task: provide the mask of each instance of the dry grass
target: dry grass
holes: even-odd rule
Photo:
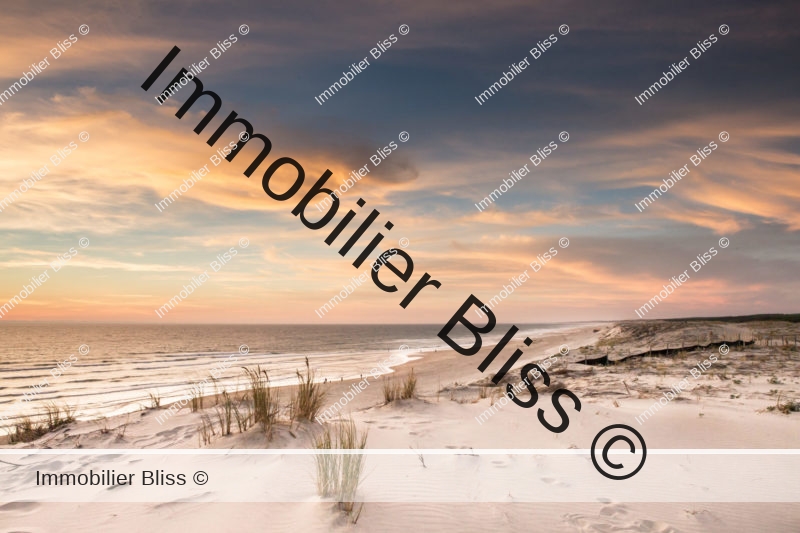
[[[9,443],[11,444],[31,442],[36,440],[48,432],[46,426],[32,421],[30,417],[26,417],[13,425],[12,430],[9,434]]]
[[[214,395],[213,395],[215,403],[214,405],[218,404],[219,393],[218,380],[212,374],[211,379],[214,389]]]
[[[792,412],[800,412],[800,402],[794,400],[790,400],[784,403],[781,403],[781,394],[779,393],[775,406],[768,406],[766,411],[778,411],[784,414],[789,414]]]
[[[788,414],[791,412],[800,412],[800,402],[795,401],[791,400],[778,406],[778,410],[784,414]]]
[[[252,425],[253,411],[248,396],[245,396],[239,404],[239,405],[233,405],[234,414],[236,419],[238,428],[240,433],[244,433]]]
[[[198,428],[198,438],[200,442],[200,446],[206,445],[211,443],[212,436],[216,435],[211,419],[204,413],[201,417],[201,424]]]
[[[35,441],[42,436],[63,426],[75,421],[74,414],[76,410],[68,405],[59,406],[54,402],[48,402],[44,408],[44,413],[40,422],[35,422],[29,417],[25,417],[19,422],[15,423],[9,435],[9,443],[12,444]]]
[[[416,393],[417,379],[412,368],[410,373],[400,382],[396,382],[394,378],[384,379],[383,384],[384,403],[388,404],[398,399],[410,399],[416,397]]]
[[[291,420],[306,420],[311,421],[319,413],[323,406],[325,394],[322,390],[321,384],[314,382],[315,372],[310,369],[308,358],[305,358],[306,369],[306,373],[304,377],[297,369],[298,387],[294,399],[289,406],[290,416]]]
[[[100,426],[100,433],[103,435],[107,435],[112,432],[112,428],[109,427],[109,421],[106,416],[102,416],[94,421]],[[130,415],[127,415],[125,423],[120,425],[113,429],[114,430],[118,440],[121,440],[124,436],[128,423],[129,423]]]
[[[45,405],[45,413],[47,420],[47,427],[49,431],[52,431],[75,420],[74,415],[75,409],[66,404],[62,407],[60,407],[54,402],[50,402]]]
[[[269,384],[268,376],[266,371],[261,369],[259,364],[256,369],[244,368],[244,372],[250,383],[250,399],[252,404],[253,418],[252,420],[253,424],[260,423],[265,434],[271,437],[273,427],[276,423],[279,411],[279,400],[277,392],[272,390]]]
[[[130,420],[130,415],[127,415],[125,423],[118,426],[115,430],[117,440],[123,440]]]
[[[204,388],[202,384],[193,384],[191,396],[191,412],[197,412],[203,409]]]
[[[233,417],[234,406],[233,401],[227,391],[223,390],[222,394],[223,398],[222,407],[218,406],[216,408],[217,415],[219,422],[221,435],[226,436],[231,435],[231,429]]]
[[[155,393],[151,392],[148,393],[150,401],[150,408],[155,409],[160,409],[161,405],[161,399],[160,395],[157,390]]]
[[[388,404],[394,401],[399,398],[400,394],[400,384],[396,383],[393,378],[386,379],[384,376],[383,382],[383,386],[384,404]]]
[[[111,430],[108,426],[108,420],[106,416],[102,416],[95,420],[95,421],[100,427],[100,433],[104,435],[110,433]]]
[[[410,373],[408,374],[403,382],[401,392],[401,399],[410,399],[415,397],[416,387],[417,383],[417,379],[414,373],[414,369],[412,368]]]
[[[363,503],[354,517],[355,506],[354,502],[365,462],[365,454],[336,454],[328,453],[315,455],[317,470],[317,485],[319,494],[323,497],[334,497],[338,502],[339,509],[345,513],[355,523],[360,515]],[[368,431],[359,432],[353,420],[340,422],[334,433],[328,424],[324,429],[313,441],[314,448],[322,450],[345,449],[365,449]]]

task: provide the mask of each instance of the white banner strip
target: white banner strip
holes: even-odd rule
[[[4,450],[0,462],[0,502],[303,502],[328,501],[389,502],[800,502],[800,450],[649,450],[641,470],[625,480],[608,479],[596,469],[588,450],[509,450],[344,450],[283,450],[28,450]],[[643,456],[620,450],[609,450],[612,461],[626,466],[606,471],[614,475],[632,471]],[[327,486],[329,494],[321,497],[320,490]]]

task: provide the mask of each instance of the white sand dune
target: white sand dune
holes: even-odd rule
[[[409,454],[396,461],[394,476],[429,481],[427,501],[417,501],[419,493],[402,493],[414,484],[379,485],[389,501],[366,501],[355,524],[331,502],[323,501],[313,491],[314,469],[286,467],[293,458],[265,455],[250,459],[251,476],[241,486],[243,502],[256,496],[261,479],[279,489],[293,487],[301,501],[281,502],[219,503],[213,484],[191,493],[176,491],[174,497],[151,503],[33,503],[23,501],[31,489],[30,473],[0,462],[4,505],[0,503],[0,531],[351,531],[580,531],[585,532],[800,531],[800,490],[774,482],[796,472],[781,472],[775,458],[760,479],[743,487],[742,496],[762,500],[758,503],[726,501],[731,495],[713,484],[719,480],[693,458],[676,457],[673,463],[658,463],[665,458],[653,456],[629,486],[641,487],[640,494],[589,501],[547,501],[547,494],[567,494],[567,489],[593,495],[607,481],[582,457],[586,470],[573,470],[561,456],[536,455],[531,476],[519,478],[520,457],[483,456],[469,468],[460,468],[464,460],[451,456],[419,458]],[[789,349],[759,345],[732,350],[696,377],[687,379],[690,386],[640,425],[635,419],[713,352],[694,351],[669,357],[639,358],[609,366],[587,366],[575,363],[590,354],[637,352],[643,345],[629,326],[608,324],[548,334],[536,340],[516,366],[556,354],[559,360],[548,370],[553,383],[545,390],[538,381],[539,405],[546,408],[548,418],[557,421],[550,398],[555,387],[565,387],[575,392],[583,405],[580,413],[572,411],[570,401],[562,401],[570,417],[569,429],[557,435],[541,426],[533,409],[521,409],[510,402],[480,423],[476,420],[498,400],[498,386],[481,391],[490,380],[476,369],[489,347],[470,358],[444,351],[429,354],[396,372],[398,380],[413,367],[418,380],[417,398],[384,404],[381,382],[372,383],[343,409],[361,430],[368,429],[369,449],[586,449],[601,428],[619,422],[639,429],[651,449],[798,449],[800,414],[766,409],[798,397],[800,354]],[[79,422],[50,433],[35,442],[5,447],[23,455],[26,448],[103,449],[191,449],[201,447],[197,432],[202,416],[186,408],[162,424],[155,420],[160,411],[148,410],[99,423]],[[206,449],[308,449],[320,424],[283,422],[269,441],[257,427],[243,433],[214,437]],[[498,492],[491,482],[508,477],[508,501],[442,502],[450,491],[467,487]],[[670,476],[693,483],[704,499],[673,493],[658,484]],[[343,395],[350,382],[328,383],[326,407]],[[366,467],[361,496],[367,500],[371,482],[380,479],[377,468]],[[655,323],[653,337],[682,338],[681,330]],[[753,325],[736,328],[725,324],[710,335],[753,334]],[[117,458],[118,470],[138,468],[141,458],[125,455]],[[460,465],[448,486],[435,475],[448,464]],[[65,459],[88,468],[95,464],[89,458],[77,455]],[[751,458],[738,460],[743,480],[750,465]],[[518,382],[520,373],[515,368],[503,382]],[[280,390],[282,404],[288,403],[292,388]],[[213,398],[206,398],[206,412],[214,417]],[[47,457],[50,469],[65,457]],[[572,349],[567,357],[558,353],[564,343]],[[660,464],[673,464],[673,471],[660,471]],[[537,496],[539,489],[542,501],[515,501]],[[179,465],[178,459],[166,458],[164,464]],[[707,328],[705,324],[687,324],[685,328]],[[96,488],[100,500],[109,490]],[[124,438],[116,436],[125,425]]]

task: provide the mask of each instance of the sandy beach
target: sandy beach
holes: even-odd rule
[[[552,411],[551,394],[560,387],[574,391],[583,405],[580,413],[569,411],[570,426],[563,434],[546,431],[531,412],[509,403],[498,409],[502,389],[475,368],[492,346],[469,358],[448,350],[432,352],[395,369],[396,373],[373,380],[365,369],[365,379],[324,383],[323,412],[362,382],[361,389],[337,414],[353,420],[358,431],[368,431],[367,449],[585,449],[603,427],[616,421],[637,428],[646,438],[648,448],[700,449],[725,448],[796,448],[800,431],[800,415],[793,412],[800,378],[800,358],[794,345],[797,324],[778,322],[653,321],[649,322],[590,324],[540,336],[525,352],[538,355],[521,359],[499,384],[518,382],[522,363],[550,358],[550,387],[536,381],[540,404]],[[79,532],[87,514],[94,524],[107,524],[119,531],[142,531],[163,523],[177,524],[161,531],[192,527],[204,530],[214,523],[227,532],[268,522],[270,531],[284,531],[300,526],[313,531],[350,530],[378,531],[441,530],[456,522],[466,531],[513,530],[530,527],[532,514],[540,531],[742,531],[760,515],[759,526],[772,531],[795,531],[800,517],[798,506],[791,503],[753,503],[642,501],[627,502],[467,503],[410,502],[400,493],[395,501],[365,503],[356,521],[313,493],[306,500],[289,503],[111,503],[107,504],[9,503],[0,508],[3,531],[47,531],[58,525]],[[194,413],[188,405],[166,419],[167,405],[119,417],[68,424],[30,443],[19,443],[5,448],[118,449],[310,449],[325,425],[336,426],[338,422],[290,421],[284,406],[269,438],[258,426],[222,437],[215,413],[221,398],[205,397],[204,408]],[[402,381],[412,370],[417,380],[414,398],[384,403],[384,380]],[[538,481],[556,487],[567,482],[566,472],[562,481],[548,456],[538,468],[555,473]],[[215,426],[209,442],[201,442],[200,434],[204,416]],[[647,417],[641,415],[670,390],[674,397]],[[294,387],[279,387],[280,405],[285,406],[295,392]],[[600,482],[597,472],[585,471],[582,480]],[[588,364],[605,356],[610,364]],[[559,417],[548,411],[548,417],[554,424]]]
[[[4,2],[0,24],[5,41],[0,72],[0,491],[0,533],[345,533],[564,532],[593,533],[800,533],[800,109],[796,87],[800,12],[796,2],[450,2],[236,2],[79,0],[75,2]]]

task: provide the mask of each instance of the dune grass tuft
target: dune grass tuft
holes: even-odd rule
[[[794,400],[790,400],[787,402],[781,403],[781,393],[779,392],[777,400],[775,406],[768,406],[766,411],[778,411],[784,414],[789,414],[792,412],[800,412],[800,402]]]
[[[234,404],[233,409],[237,424],[240,433],[244,433],[252,424],[253,413],[251,404],[249,400],[249,396],[245,395],[239,403],[238,405]]]
[[[233,416],[234,406],[233,400],[227,392],[228,391],[223,390],[222,395],[223,397],[222,406],[217,406],[216,410],[220,426],[220,431],[222,436],[231,435],[231,428]]]
[[[394,378],[388,378],[384,377],[383,382],[383,389],[384,403],[388,404],[394,401],[400,397],[400,393],[401,385],[395,382]]]
[[[161,399],[160,395],[157,390],[156,393],[150,392],[148,393],[150,401],[150,407],[153,409],[160,409],[161,405]]]
[[[191,395],[191,412],[196,412],[203,409],[204,386],[200,383],[196,384],[193,384]]]
[[[354,501],[361,477],[365,462],[365,454],[339,454],[329,453],[315,455],[317,470],[317,485],[319,494],[323,497],[332,497],[336,499],[340,510],[352,517],[355,506]],[[333,432],[328,424],[320,434],[316,436],[313,442],[314,448],[322,450],[347,449],[365,449],[368,431],[360,432],[352,419],[345,421],[341,421]]]
[[[417,379],[414,372],[414,369],[412,368],[410,373],[406,377],[402,385],[401,394],[400,399],[410,399],[415,397],[416,386],[417,384]]]
[[[311,370],[308,358],[305,358],[306,370],[304,377],[298,369],[296,372],[298,380],[298,387],[294,398],[290,405],[290,416],[292,420],[307,420],[311,421],[322,409],[325,396],[322,386],[314,381],[315,376],[315,372]]]
[[[40,422],[36,422],[28,416],[13,425],[12,430],[9,434],[9,442],[12,444],[35,441],[42,436],[63,426],[75,421],[74,414],[76,410],[68,405],[59,406],[54,402],[48,402],[44,408],[44,413]]]
[[[46,425],[34,423],[30,417],[26,417],[13,425],[12,430],[9,434],[9,443],[11,444],[33,442],[48,432]]]
[[[206,445],[211,443],[212,437],[216,434],[211,419],[205,414],[201,414],[201,424],[198,428],[198,438],[201,442],[200,441],[200,446]]]
[[[75,421],[74,415],[75,409],[66,404],[60,408],[55,402],[50,402],[45,405],[45,413],[47,420],[47,430],[52,431],[62,426]]]
[[[417,379],[412,368],[410,373],[400,382],[396,382],[393,377],[388,379],[384,378],[383,387],[384,403],[388,404],[398,399],[410,399],[416,396]]]
[[[127,427],[130,421],[130,414],[128,414],[125,422],[116,428],[115,427],[115,432],[117,440],[123,440],[127,429]]]
[[[252,404],[253,418],[253,424],[260,423],[265,434],[271,437],[273,427],[277,420],[279,411],[278,396],[277,392],[271,389],[268,376],[266,370],[262,370],[259,365],[256,369],[244,368],[244,372],[250,383],[250,399]]]

